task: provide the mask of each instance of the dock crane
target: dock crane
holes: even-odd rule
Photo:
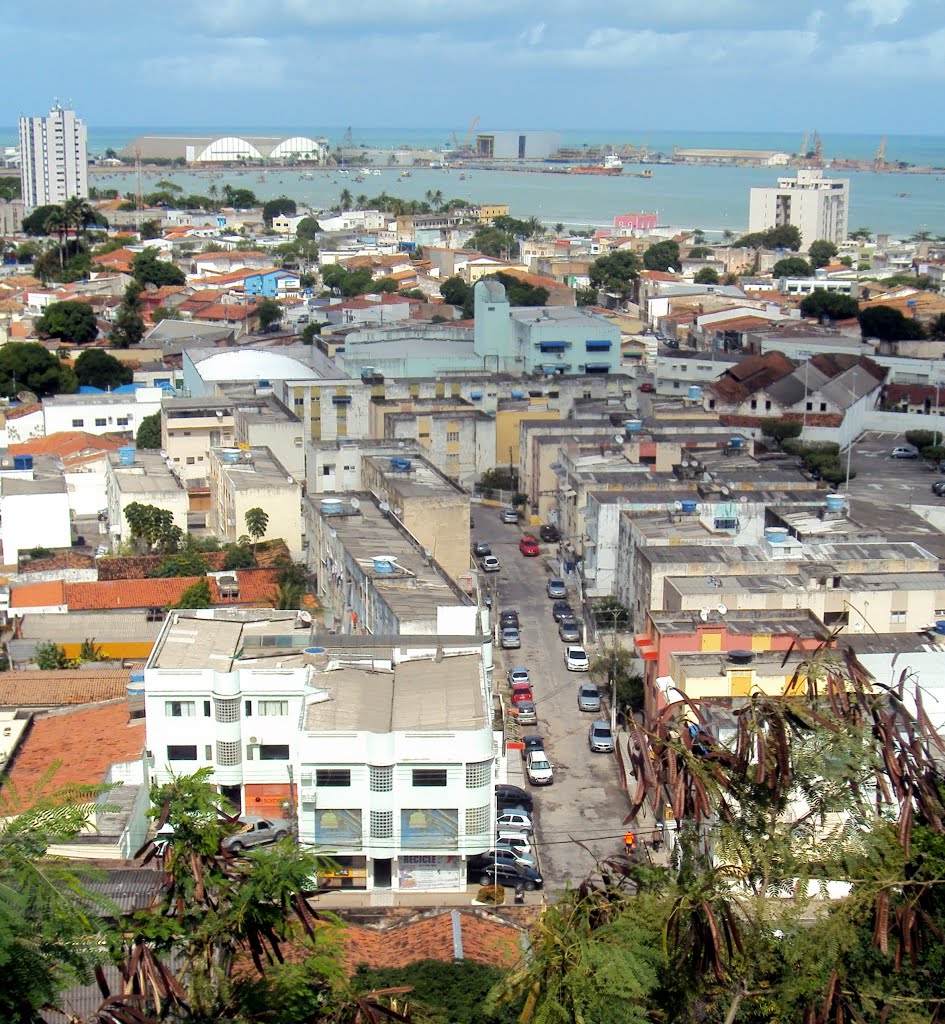
[[[807,157],[808,150],[808,145],[810,137],[810,131],[806,131],[798,154],[802,159]]]
[[[471,124],[464,139],[461,143],[455,130],[451,132],[453,146],[454,150],[468,150],[472,139],[480,120],[480,116],[476,115]]]
[[[887,137],[884,135],[882,138],[874,158],[874,170],[879,171],[884,170],[886,166],[885,154],[886,154]]]

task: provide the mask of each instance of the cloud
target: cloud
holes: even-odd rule
[[[875,73],[877,68],[882,68],[885,81],[930,80],[941,80],[945,75],[945,66],[940,58],[945,44],[945,27],[918,37],[896,40],[875,40],[870,42],[852,43],[840,48],[835,54],[829,65],[829,72],[844,77],[854,74]]]
[[[846,8],[847,13],[853,16],[864,16],[869,19],[873,27],[888,26],[899,22],[909,6],[909,0],[850,0]]]
[[[142,67],[146,77],[158,82],[171,81],[178,85],[197,86],[206,89],[242,92],[250,84],[253,90],[281,89],[287,84],[290,65],[286,55],[278,51],[270,40],[257,36],[234,36],[226,38],[198,39],[195,52],[176,53],[167,57],[154,56],[144,61]]]
[[[546,26],[545,22],[540,22],[526,29],[519,35],[519,43],[534,47],[539,45],[543,38],[545,33]]]

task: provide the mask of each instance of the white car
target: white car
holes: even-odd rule
[[[497,816],[496,823],[497,830],[506,831],[513,831],[530,833],[534,830],[530,816],[522,810],[508,809]]]
[[[530,784],[535,786],[542,785],[551,785],[553,781],[553,768],[544,751],[540,749],[530,751],[527,757],[525,767],[526,775]]]
[[[500,569],[500,564],[498,559],[493,555],[487,555],[481,559],[481,567],[484,572],[498,572]]]
[[[585,672],[589,671],[589,661],[588,656],[583,647],[576,645],[569,645],[565,648],[564,655],[564,659],[567,671],[576,672]]]
[[[503,509],[500,514],[500,519],[503,524],[517,524],[519,521],[519,515],[517,510],[512,508]]]

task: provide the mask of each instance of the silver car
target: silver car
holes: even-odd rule
[[[600,712],[601,708],[601,698],[599,688],[594,684],[587,683],[581,685],[578,690],[577,701],[579,710],[583,712]]]
[[[589,728],[588,737],[589,747],[592,752],[596,752],[609,753],[614,751],[614,737],[609,723],[603,720],[599,720],[592,723]]]
[[[289,824],[286,820],[277,818],[267,819],[251,816],[244,816],[239,823],[242,827],[240,831],[225,838],[222,842],[223,848],[232,852],[238,852],[245,848],[272,843],[276,842],[287,837]]]
[[[502,630],[500,640],[501,647],[505,649],[517,649],[521,647],[521,641],[519,629],[512,627],[508,627]]]
[[[581,631],[575,619],[564,619],[559,622],[559,637],[563,642],[576,644],[581,642]]]
[[[547,581],[546,592],[548,597],[554,599],[563,599],[567,597],[567,590],[563,579],[557,577],[553,577]]]
[[[503,524],[517,524],[519,521],[519,516],[517,510],[513,509],[503,509],[500,514],[500,519]]]

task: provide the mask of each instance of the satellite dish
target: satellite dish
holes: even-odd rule
[[[623,444],[624,438],[620,433],[614,435],[614,441],[619,444]]]
[[[673,504],[673,509],[676,511],[681,511],[682,509],[682,503],[679,501],[675,501]]]
[[[742,495],[739,499],[740,503],[744,504],[748,502],[748,498],[746,495]]]
[[[725,496],[730,496],[731,492],[730,488],[726,485],[721,485],[721,493]]]
[[[352,497],[349,503],[352,508],[356,510],[360,509],[360,501],[357,497]]]
[[[724,603],[719,603],[716,607],[717,612],[721,615],[727,614],[728,608]]]
[[[402,441],[399,442],[399,448],[403,449],[404,448],[406,447],[406,442],[402,440]]]
[[[711,611],[707,608],[702,608],[699,613],[700,619],[704,622],[708,620]]]
[[[19,401],[25,404],[37,403],[39,400],[36,394],[28,390],[18,391],[16,396]]]
[[[379,508],[382,513],[386,513],[390,511],[390,505],[385,501],[380,501]]]

